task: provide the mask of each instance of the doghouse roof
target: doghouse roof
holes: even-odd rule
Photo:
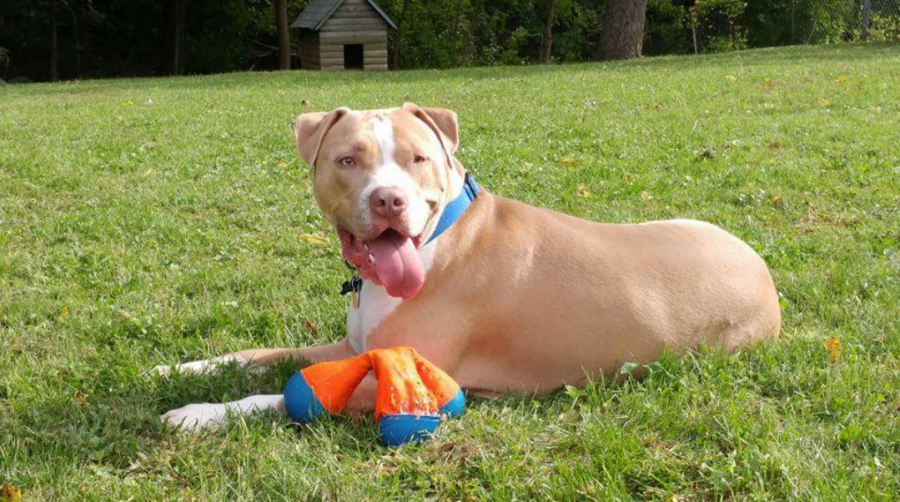
[[[315,30],[319,30],[328,19],[344,2],[344,0],[313,0],[300,14],[292,24],[290,28],[299,28]],[[374,9],[389,26],[395,29],[397,28],[393,21],[378,6],[373,0],[366,0],[367,4]]]

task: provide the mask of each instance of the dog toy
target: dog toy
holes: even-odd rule
[[[297,422],[306,423],[319,416],[339,414],[361,381],[373,370],[378,382],[375,407],[375,419],[379,424],[382,439],[388,446],[397,446],[412,441],[420,441],[431,436],[440,424],[442,415],[456,417],[464,411],[465,399],[461,388],[451,377],[425,359],[411,347],[395,347],[397,348],[372,350],[353,358],[312,365],[293,375],[287,383],[284,393],[285,407],[289,415]]]

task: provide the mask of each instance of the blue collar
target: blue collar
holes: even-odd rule
[[[444,208],[435,230],[426,243],[430,243],[451,227],[464,213],[478,195],[479,191],[478,187],[473,178],[466,172],[462,192]]]

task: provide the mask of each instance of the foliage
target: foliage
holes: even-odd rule
[[[549,0],[379,0],[379,5],[405,29],[390,32],[389,50],[394,68],[446,68],[462,66],[516,65],[540,62]],[[692,53],[691,12],[697,21],[698,42],[704,52],[730,51],[751,47],[860,40],[860,13],[851,0],[648,0],[643,51],[648,55]],[[165,66],[163,0],[55,0],[58,6],[59,72],[63,78],[96,77],[158,74]],[[250,69],[275,69],[277,40],[272,0],[190,0],[187,5],[185,62],[188,73],[211,73]],[[9,76],[23,75],[39,80],[48,78],[49,0],[6,0],[0,4],[0,45],[8,49]],[[559,0],[553,31],[552,60],[565,62],[589,61],[597,58],[605,0]],[[872,12],[872,41],[889,41],[898,39],[898,18]],[[289,0],[289,16],[292,20],[311,0]]]
[[[741,22],[747,27],[748,39],[748,45],[755,47],[762,47],[793,44],[802,42],[795,34],[797,19],[800,23],[802,28],[806,19],[804,12],[795,13],[792,26],[792,11],[797,5],[797,0],[754,0],[746,2]]]
[[[594,58],[599,43],[603,20],[603,1],[592,1],[594,2],[580,1],[573,2],[570,9],[558,15],[554,35],[553,53],[558,60],[566,62],[588,61]]]
[[[900,161],[900,46],[871,44],[788,48],[610,63],[349,74],[282,72],[9,86],[0,89],[0,480],[21,489],[24,501],[179,500],[750,500],[895,501],[900,487]],[[252,347],[299,346],[335,340],[345,334],[345,302],[337,293],[347,274],[334,233],[314,205],[309,169],[298,162],[287,125],[297,113],[347,105],[359,109],[395,106],[405,100],[456,109],[461,121],[460,159],[487,191],[597,221],[636,222],[668,217],[710,220],[750,243],[771,266],[783,302],[783,338],[730,355],[699,351],[648,366],[648,378],[614,383],[593,382],[541,398],[472,399],[466,415],[444,428],[435,442],[393,450],[380,446],[369,418],[330,420],[295,428],[275,413],[233,420],[223,429],[193,436],[166,431],[156,420],[161,412],[193,402],[216,402],[280,390],[295,368],[290,363],[261,374],[232,367],[222,375],[160,379],[145,374],[146,369]]]
[[[869,31],[870,40],[876,42],[891,42],[896,43],[900,42],[900,17],[892,16],[888,16],[876,13],[872,15]]]
[[[704,38],[703,48],[705,52],[718,52],[738,50],[747,48],[747,28],[739,22],[747,6],[747,2],[734,0],[697,0],[690,10]]]
[[[648,0],[647,17],[645,23],[645,32],[643,49],[645,54],[650,55],[681,53],[686,53],[692,51],[690,32],[690,18],[687,7],[681,2],[674,0]]]

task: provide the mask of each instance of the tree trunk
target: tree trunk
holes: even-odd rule
[[[550,61],[553,38],[552,31],[557,4],[558,0],[549,0],[549,8],[547,16],[545,20],[545,33],[544,42],[541,55],[541,61],[544,65]]]
[[[49,50],[50,54],[49,63],[49,74],[50,80],[55,82],[59,80],[58,69],[58,36],[57,29],[57,0],[50,0],[50,25]]]
[[[459,51],[458,34],[459,24],[461,13],[461,4],[462,0],[457,0],[455,13],[453,25],[453,35],[454,45],[453,43],[454,50]]]
[[[600,51],[603,58],[607,60],[617,60],[641,57],[647,0],[608,0],[604,19]]]
[[[185,68],[183,43],[186,5],[186,0],[166,0],[164,8],[165,38],[164,52],[165,60],[165,73],[172,75],[178,75],[183,73]]]
[[[402,41],[402,30],[408,6],[408,0],[403,0],[400,16],[397,20],[397,33],[391,56],[392,64],[394,68],[398,67],[398,61],[400,48]]]
[[[73,31],[74,49],[73,53],[74,59],[74,69],[76,78],[82,78],[82,48],[81,31],[79,23],[79,16],[76,10],[77,9],[70,4],[68,6],[71,14]]]
[[[276,17],[279,41],[278,51],[279,57],[279,68],[282,70],[291,70],[291,57],[290,38],[288,22],[287,7],[287,0],[275,0]]]

